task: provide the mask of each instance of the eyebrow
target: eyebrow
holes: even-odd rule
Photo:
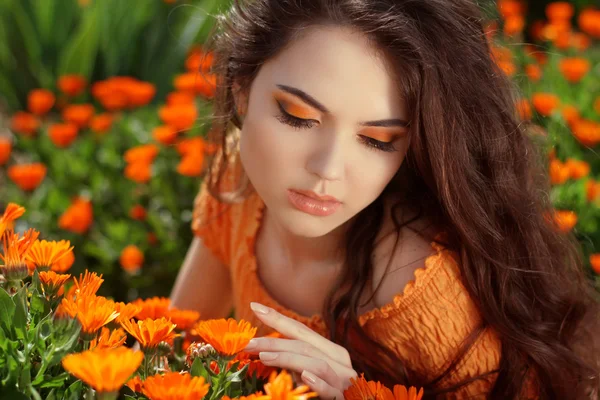
[[[320,111],[324,113],[330,113],[326,107],[311,96],[300,89],[280,84],[275,84],[278,88],[288,93],[297,97],[307,104]],[[361,126],[384,127],[395,127],[400,126],[405,128],[409,126],[408,122],[402,119],[383,119],[385,120],[369,121],[361,122],[360,124]]]

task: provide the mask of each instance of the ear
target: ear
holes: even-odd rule
[[[247,91],[243,89],[241,85],[237,81],[232,84],[232,92],[236,109],[238,115],[243,116],[246,114],[248,106],[248,95]]]

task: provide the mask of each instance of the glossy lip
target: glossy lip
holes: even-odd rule
[[[333,214],[338,210],[342,203],[337,200],[328,200],[336,198],[329,196],[319,196],[312,192],[300,191],[289,189],[287,193],[290,204],[300,211],[311,215],[325,217]],[[313,195],[311,196],[304,193],[306,193]]]
[[[326,195],[323,196],[319,195],[312,191],[299,190],[295,189],[290,189],[290,190],[301,194],[308,197],[325,202],[332,202],[341,203],[341,201],[336,198],[332,196]]]

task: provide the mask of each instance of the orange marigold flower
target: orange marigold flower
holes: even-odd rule
[[[586,183],[586,196],[588,201],[593,202],[600,200],[600,182],[597,182],[592,179],[588,179]]]
[[[565,58],[560,61],[559,66],[560,70],[563,75],[568,81],[572,83],[576,83],[580,81],[589,71],[591,67],[589,60],[582,58]]]
[[[560,100],[556,95],[548,93],[534,93],[532,97],[532,102],[534,107],[538,113],[544,116],[550,116],[553,112],[560,104]]]
[[[134,245],[127,245],[122,251],[120,257],[120,261],[121,267],[125,270],[129,272],[133,272],[138,271],[141,267],[144,261],[144,255],[138,247]]]
[[[31,164],[27,164],[13,165],[9,167],[7,172],[10,179],[24,191],[31,191],[38,187],[45,178],[47,169],[45,165],[41,163],[33,163]]]
[[[568,158],[564,166],[569,170],[570,176],[573,179],[580,179],[588,175],[589,175],[591,169],[589,164],[585,161]]]
[[[73,104],[65,107],[62,113],[62,118],[66,121],[74,124],[80,128],[84,128],[87,127],[95,112],[94,106],[90,104]]]
[[[43,271],[39,273],[39,278],[46,293],[51,294],[55,294],[72,275],[66,274],[58,274],[53,271]]]
[[[131,218],[137,220],[142,221],[146,219],[147,214],[146,210],[142,205],[138,204],[135,204],[130,210],[129,214]]]
[[[141,347],[146,349],[153,348],[159,345],[161,342],[170,340],[177,335],[174,331],[176,325],[172,323],[169,319],[163,317],[158,319],[154,319],[148,318],[144,320],[136,321],[134,319],[121,321],[121,326],[140,343]]]
[[[74,75],[64,75],[59,77],[57,84],[58,88],[64,93],[69,96],[73,97],[77,96],[83,92],[87,84],[86,78],[81,75],[72,74]]]
[[[62,240],[57,242],[55,241],[38,240],[33,243],[27,255],[27,260],[34,264],[36,268],[43,270],[48,270],[52,269],[57,261],[64,257],[67,253],[72,251],[73,247],[70,245],[70,241]]]
[[[125,347],[120,347],[116,348],[105,348],[88,350],[81,353],[69,354],[63,358],[62,363],[64,369],[77,378],[89,385],[97,391],[103,393],[117,392],[139,367],[144,357],[142,351],[134,351]]]
[[[150,103],[154,97],[156,93],[156,87],[152,83],[146,82],[138,81],[130,85],[129,90],[129,102],[131,107],[139,107],[144,106]]]
[[[153,129],[152,133],[152,137],[158,142],[164,145],[170,145],[174,143],[179,135],[180,131],[171,126],[167,125],[162,125],[164,126],[159,126]]]
[[[200,313],[196,311],[190,310],[181,310],[176,308],[168,309],[167,315],[176,326],[178,330],[184,331],[189,329],[198,321],[200,317]]]
[[[223,395],[222,400],[268,400],[272,399],[270,397],[265,395],[261,392],[259,390],[259,392],[252,394],[248,396],[243,396],[237,397],[233,399],[228,396],[224,396]]]
[[[535,64],[527,64],[525,67],[525,72],[527,76],[531,81],[536,82],[540,80],[542,76],[542,71],[539,65]]]
[[[94,132],[99,133],[104,133],[108,132],[111,128],[114,120],[114,116],[109,113],[104,113],[94,116],[90,122],[90,127]]]
[[[588,8],[581,11],[578,18],[578,24],[581,30],[587,34],[591,36],[596,38],[600,38],[600,10],[591,8]]]
[[[68,251],[65,255],[55,262],[52,268],[53,271],[59,273],[63,273],[67,271],[71,268],[75,261],[75,257],[73,251],[71,250],[72,251]]]
[[[195,104],[195,98],[193,94],[188,92],[172,92],[167,95],[166,100],[167,105],[172,105],[191,104]]]
[[[51,91],[44,89],[36,89],[29,92],[28,97],[28,110],[32,113],[38,115],[43,115],[50,111],[54,105],[56,100],[54,95]]]
[[[26,256],[34,242],[37,240],[40,232],[30,229],[22,235],[9,232],[3,235],[3,253],[0,253],[0,261],[3,263],[0,266],[0,271],[8,281],[14,281],[21,280],[28,276],[28,269],[26,261]]]
[[[93,221],[93,210],[91,201],[83,198],[76,198],[65,212],[59,218],[58,224],[61,229],[67,230],[75,233],[82,234],[88,230]]]
[[[102,327],[97,337],[92,340],[89,345],[89,349],[99,348],[116,348],[123,345],[127,338],[127,334],[122,328],[118,328],[111,331],[111,330],[106,327]]]
[[[196,333],[203,338],[206,342],[210,344],[220,353],[226,355],[233,355],[243,350],[247,345],[251,339],[255,336],[257,328],[251,326],[249,322],[243,320],[237,321],[234,319],[230,318],[228,319],[217,319],[201,321],[195,326]]]
[[[508,76],[510,77],[514,76],[517,70],[515,65],[513,62],[509,61],[502,60],[498,60],[496,63],[501,70]]]
[[[554,185],[563,184],[569,179],[570,175],[570,171],[561,161],[557,159],[552,159],[550,163],[549,173],[551,182]]]
[[[194,124],[198,117],[198,112],[195,104],[180,104],[178,105],[168,105],[160,107],[158,111],[161,121],[165,124],[172,127],[175,131],[190,129]]]
[[[146,299],[137,299],[131,303],[140,308],[140,310],[135,317],[142,320],[150,318],[151,319],[158,319],[162,317],[168,317],[168,311],[170,307],[170,299],[165,297],[154,297]]]
[[[193,48],[190,52],[186,60],[185,65],[187,71],[192,72],[199,72],[197,71],[207,72],[210,70],[214,62],[214,54],[211,52],[204,52],[203,50],[198,48]]]
[[[421,400],[423,396],[424,392],[423,387],[417,392],[416,386],[409,389],[402,385],[395,385],[393,389],[393,396],[390,398],[393,400]]]
[[[117,318],[117,322],[119,323],[124,320],[129,320],[135,317],[141,310],[141,308],[131,303],[116,302],[115,305],[115,310],[120,314]]]
[[[159,147],[154,144],[146,144],[134,147],[126,151],[124,155],[124,160],[128,163],[141,162],[151,164],[159,152]]]
[[[595,273],[600,275],[600,253],[595,253],[590,255],[589,259],[591,266]]]
[[[79,274],[79,279],[75,278],[74,281],[74,295],[78,297],[83,297],[95,295],[104,281],[102,278],[102,274],[99,275],[93,272],[86,270],[84,274]]]
[[[4,137],[0,137],[0,166],[1,166],[7,163],[10,157],[12,150],[12,141],[8,138]]]
[[[132,379],[129,380],[126,384],[130,389],[137,393],[141,393],[143,389],[143,382],[140,377],[139,375],[135,375]]]
[[[92,87],[92,94],[107,110],[118,110],[126,108],[132,108],[142,106],[147,104],[151,101],[155,94],[156,90],[153,84],[147,82],[143,82],[131,77],[116,76],[103,81],[96,82]]]
[[[570,232],[575,226],[577,222],[578,218],[576,213],[572,211],[568,210],[556,210],[554,214],[554,220],[558,227],[560,231],[565,232]]]
[[[125,177],[135,182],[140,183],[145,183],[149,182],[152,176],[152,165],[145,162],[134,162],[126,166],[124,172]]]
[[[522,3],[518,1],[514,0],[498,0],[497,4],[497,8],[502,19],[506,19],[513,16],[522,15],[524,12],[524,8]]]
[[[68,298],[63,298],[61,305],[67,314],[72,318],[77,318],[82,326],[82,332],[89,334],[94,334],[101,328],[118,317],[118,313],[115,311],[114,302],[101,296],[91,295],[84,296],[78,295],[76,299]]]
[[[344,392],[344,399],[349,400],[389,399],[392,395],[390,390],[379,382],[371,381],[367,381],[362,374],[359,378],[350,378],[351,385]]]
[[[505,21],[503,30],[505,35],[509,37],[515,36],[523,32],[525,25],[525,20],[524,16],[520,15],[509,16]]]
[[[571,129],[573,134],[578,141],[582,144],[586,146],[594,146],[600,142],[600,123],[584,119],[578,119],[571,125]]]
[[[574,106],[570,105],[567,105],[563,107],[561,112],[563,117],[569,126],[573,125],[578,119],[579,121],[580,115],[578,109]]]
[[[35,115],[26,112],[20,111],[14,114],[11,119],[11,129],[16,132],[23,134],[27,136],[32,136],[36,133],[40,126],[40,122]]]
[[[197,177],[202,175],[203,168],[204,162],[204,153],[190,153],[182,157],[181,161],[177,165],[176,169],[178,173],[184,176],[193,177]]]
[[[50,139],[57,147],[62,148],[68,147],[77,137],[78,133],[78,128],[76,124],[70,123],[57,123],[51,125],[48,130]]]
[[[294,389],[291,375],[284,370],[277,374],[277,372],[273,372],[269,378],[269,382],[264,385],[264,390],[271,400],[302,400],[317,397],[317,393],[313,392],[309,392],[309,387],[305,385],[298,386]]]
[[[177,75],[174,80],[174,86],[178,91],[187,92],[200,95],[208,99],[213,98],[216,91],[216,74],[207,74],[195,72],[189,72],[183,74]]]
[[[262,379],[266,380],[271,376],[272,372],[277,371],[276,368],[264,365],[261,361],[249,353],[242,351],[236,355],[234,359],[229,362],[228,367],[229,369],[234,362],[239,362],[239,369],[243,368],[247,364],[248,368],[246,376],[250,378],[255,375],[258,379]]]
[[[584,51],[588,49],[591,45],[591,41],[590,37],[585,34],[580,32],[576,32],[571,34],[570,43],[572,47],[580,51]]]
[[[151,400],[200,400],[207,394],[210,386],[203,377],[192,377],[189,373],[169,372],[163,375],[158,374],[147,378],[143,383],[143,388],[142,393]]]
[[[516,104],[516,106],[520,119],[526,121],[531,120],[532,116],[532,110],[530,102],[526,99],[520,99]]]
[[[176,146],[178,153],[182,156],[192,153],[204,153],[206,144],[203,138],[199,136],[194,137],[189,137],[179,140]]]
[[[7,206],[4,212],[0,218],[0,237],[2,237],[5,231],[13,229],[14,221],[22,216],[25,212],[25,208],[15,203],[10,202]]]
[[[574,14],[574,9],[573,5],[565,1],[559,2],[554,2],[547,5],[545,11],[547,18],[551,21],[567,21],[571,19]]]

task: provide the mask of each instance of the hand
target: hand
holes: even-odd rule
[[[282,334],[287,339],[277,338],[256,338],[251,340],[245,351],[252,353],[258,353],[263,364],[284,369],[301,374],[301,380],[323,399],[343,399],[343,391],[351,384],[349,379],[357,377],[357,373],[353,370],[348,350],[328,340],[301,323],[285,316],[272,309],[258,303],[251,303],[251,308],[262,322]]]

